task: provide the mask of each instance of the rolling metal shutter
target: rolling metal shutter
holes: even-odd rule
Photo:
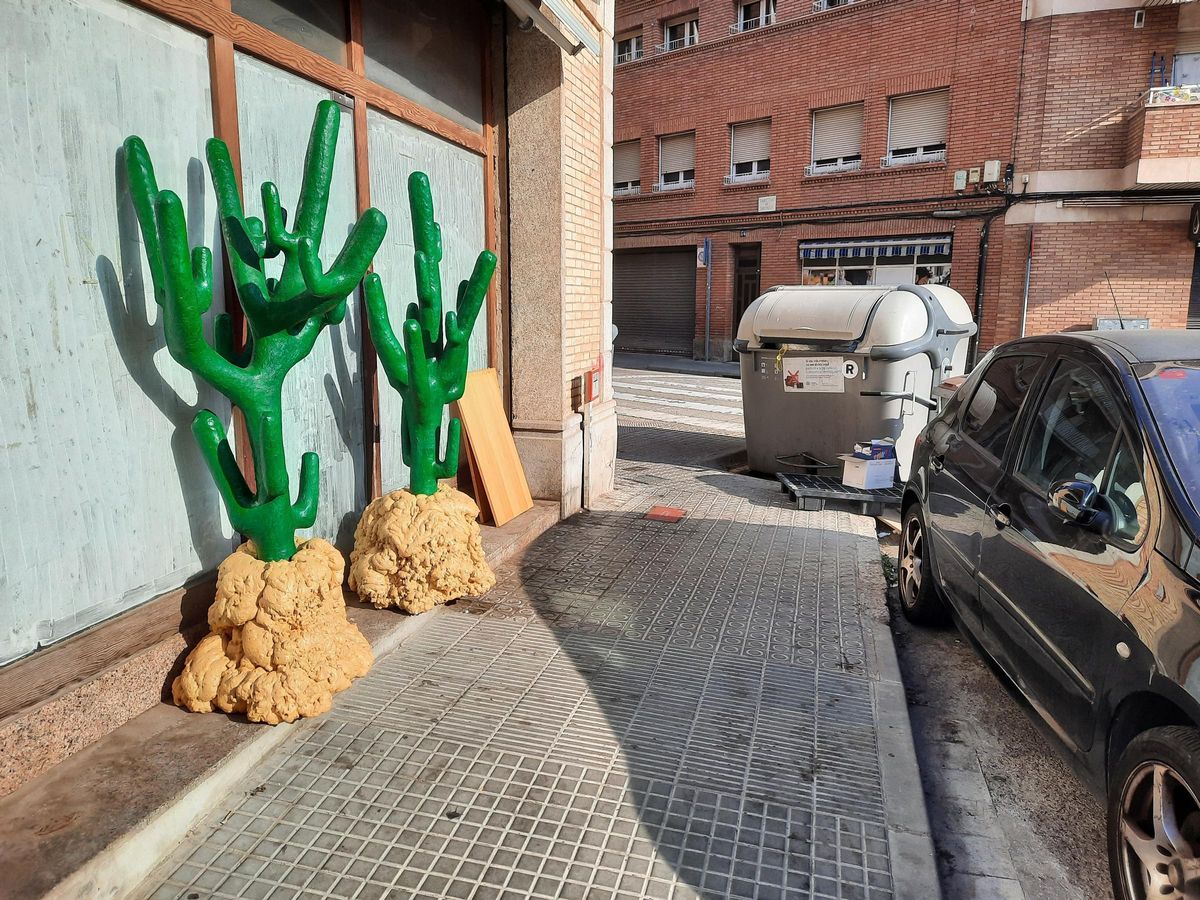
[[[685,249],[622,251],[614,252],[613,269],[613,320],[618,329],[616,348],[622,350],[692,355],[695,324],[696,252],[690,247]]]
[[[731,132],[732,162],[735,165],[739,163],[752,163],[757,161],[770,159],[770,119],[734,125]]]
[[[640,142],[635,140],[614,144],[614,183],[619,184],[640,181]]]
[[[912,148],[946,143],[949,99],[948,89],[892,98],[890,107],[889,150]]]
[[[813,111],[813,143],[812,160],[835,159],[860,155],[863,129],[863,103],[855,103]]]
[[[661,137],[659,151],[660,159],[659,174],[681,172],[695,169],[694,161],[695,139],[694,131],[680,134]]]

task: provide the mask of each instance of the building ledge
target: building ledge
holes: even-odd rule
[[[771,188],[771,178],[765,178],[724,183],[720,186],[723,192],[751,192]]]
[[[625,202],[687,198],[693,198],[696,194],[696,187],[687,188],[619,196],[614,196],[614,201]]]
[[[0,865],[5,873],[4,896],[121,897],[133,896],[140,882],[264,755],[298,730],[318,727],[324,716],[275,727],[250,723],[240,716],[188,713],[165,702],[159,703],[0,801]],[[481,526],[489,565],[499,566],[559,521],[558,501],[535,501],[534,507],[502,527]],[[436,616],[456,613],[440,608],[417,617],[367,606],[348,595],[347,614],[371,643],[377,658],[396,648],[400,642]]]

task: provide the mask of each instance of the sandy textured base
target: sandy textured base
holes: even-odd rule
[[[378,607],[394,606],[407,613],[421,613],[450,600],[483,593],[495,584],[495,577],[486,563],[478,522],[479,509],[469,496],[443,484],[434,495],[414,495],[405,490],[393,492],[371,502],[357,526],[348,582],[362,599]]]
[[[322,539],[311,539],[301,546],[290,561],[261,562],[245,544],[225,560],[219,567],[216,596],[207,616],[212,630],[190,653],[182,671],[171,687],[175,703],[191,711],[243,713],[252,721],[276,724],[328,712],[333,696],[368,671],[374,659],[369,643],[347,618],[341,589],[345,560],[334,547]]]

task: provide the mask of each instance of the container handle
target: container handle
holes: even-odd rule
[[[962,324],[953,321],[933,294],[927,287],[916,285],[897,285],[893,290],[909,292],[918,297],[924,306],[927,314],[927,326],[923,336],[897,345],[872,347],[869,356],[871,360],[886,361],[895,361],[922,354],[927,356],[940,381],[952,359],[959,335],[972,336],[978,331],[977,324],[973,322]],[[912,398],[920,402],[919,398]]]

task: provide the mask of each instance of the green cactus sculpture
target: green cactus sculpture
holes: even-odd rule
[[[442,258],[441,230],[435,219],[428,177],[423,172],[413,172],[408,180],[413,233],[417,302],[409,304],[402,329],[403,347],[393,331],[380,278],[374,273],[365,277],[364,288],[370,333],[389,383],[402,395],[401,438],[402,457],[411,470],[410,491],[415,495],[436,493],[438,479],[453,476],[458,468],[461,424],[457,418],[450,420],[444,458],[438,459],[444,406],[462,397],[465,385],[469,337],[483,303],[498,259],[487,250],[480,252],[469,280],[459,284],[455,311],[445,312],[444,327],[440,265]]]
[[[303,183],[292,230],[288,230],[276,186],[268,182],[261,186],[264,220],[245,216],[227,146],[212,138],[206,148],[227,255],[237,295],[249,327],[247,346],[237,352],[229,315],[217,316],[212,346],[205,340],[202,317],[212,304],[212,252],[206,247],[189,248],[184,209],[176,193],[158,189],[150,157],[142,140],[134,135],[124,141],[125,162],[131,193],[150,267],[156,301],[161,308],[168,349],[175,360],[215,387],[244,413],[253,460],[255,488],[251,490],[235,459],[220,420],[206,409],[195,416],[192,429],[221,495],[233,527],[252,541],[261,560],[289,560],[296,551],[295,530],[312,526],[317,512],[319,474],[317,453],[306,452],[301,460],[299,497],[292,503],[283,440],[281,391],[286,374],[311,351],[324,325],[340,323],[346,312],[346,299],[365,273],[387,230],[384,215],[372,207],[360,217],[328,273],[319,260],[340,122],[340,108],[331,100],[318,105],[306,156]],[[278,279],[265,276],[264,260],[284,254],[283,268]]]

